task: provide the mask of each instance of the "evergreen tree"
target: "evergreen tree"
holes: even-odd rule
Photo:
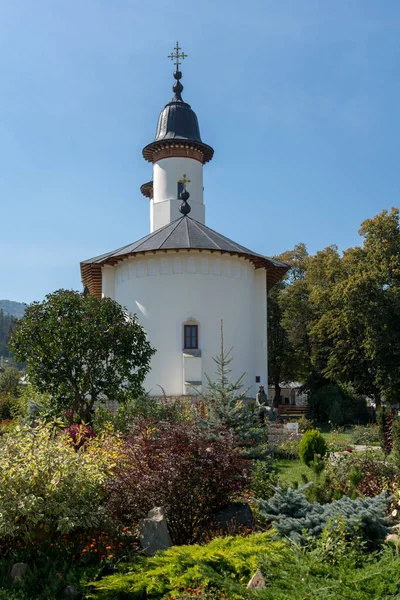
[[[235,382],[230,376],[231,370],[229,366],[233,360],[233,347],[227,352],[224,347],[223,322],[221,319],[221,343],[220,354],[213,358],[216,366],[215,377],[211,378],[208,374],[204,374],[207,381],[207,392],[201,395],[205,412],[205,422],[208,428],[222,426],[233,430],[237,436],[239,445],[247,458],[259,458],[266,454],[267,449],[268,435],[267,427],[260,427],[258,413],[254,408],[254,405],[246,400],[249,388],[243,390],[243,381],[247,373],[243,373]]]

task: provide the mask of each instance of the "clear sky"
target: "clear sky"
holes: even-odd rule
[[[0,5],[0,297],[30,303],[59,288],[81,289],[79,262],[137,240],[149,232],[149,204],[138,188],[151,178],[151,165],[142,159],[142,148],[153,139],[159,112],[172,96],[172,64],[167,58],[177,39],[188,56],[183,65],[183,97],[198,114],[203,141],[215,148],[214,160],[205,167],[206,224],[257,252],[273,256],[304,240],[311,253],[336,242],[341,250],[358,243],[359,223],[386,208],[399,205],[400,83],[400,4],[399,0],[201,0],[1,0]]]

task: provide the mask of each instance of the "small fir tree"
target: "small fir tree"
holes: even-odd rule
[[[207,381],[207,392],[201,396],[205,412],[205,424],[210,428],[222,426],[233,430],[237,436],[239,445],[242,449],[243,454],[248,458],[261,458],[267,452],[268,432],[267,427],[260,427],[258,415],[253,406],[246,402],[246,398],[249,388],[243,389],[243,384],[246,373],[244,373],[235,381],[230,378],[231,370],[229,366],[233,360],[233,348],[226,352],[224,346],[223,322],[221,319],[221,341],[220,354],[213,358],[216,365],[216,371],[213,380],[208,374],[204,374]]]

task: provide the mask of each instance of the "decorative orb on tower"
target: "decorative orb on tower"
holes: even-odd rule
[[[152,232],[166,225],[180,216],[180,195],[182,191],[182,184],[181,180],[182,173],[187,173],[191,183],[190,191],[191,197],[191,216],[201,223],[205,224],[205,209],[203,197],[203,165],[212,159],[214,150],[202,141],[197,117],[189,104],[183,101],[182,96],[183,87],[181,83],[182,73],[179,68],[182,62],[188,55],[182,52],[177,41],[174,51],[167,57],[174,61],[175,69],[174,74],[175,82],[172,88],[174,95],[171,101],[164,107],[159,116],[155,139],[143,149],[143,155],[146,160],[153,163],[153,180],[141,186],[142,193],[150,199],[150,231]]]

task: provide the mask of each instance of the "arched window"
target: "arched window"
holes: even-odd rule
[[[183,342],[184,342],[183,348],[187,350],[193,350],[199,348],[199,337],[198,324],[186,323],[184,326],[183,336],[184,338]]]

